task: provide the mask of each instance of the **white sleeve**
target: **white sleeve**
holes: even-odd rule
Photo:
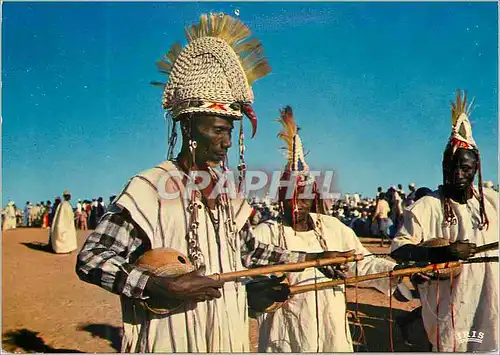
[[[421,226],[419,222],[414,213],[407,209],[405,209],[403,215],[404,221],[402,226],[393,239],[391,247],[391,253],[404,245],[410,244],[415,245],[419,244],[423,239],[423,231]]]
[[[349,267],[351,276],[355,276],[357,267],[357,276],[361,276],[374,274],[393,270],[396,264],[396,263],[390,260],[374,256],[363,246],[359,239],[351,229],[345,227],[343,229],[342,236],[346,243],[346,250],[354,249],[356,254],[362,254],[366,257],[361,261],[349,263]],[[370,287],[374,288],[388,296],[393,293],[397,286],[397,282],[392,282],[392,290],[390,291],[391,283],[388,277],[378,279],[360,282],[357,287],[369,288]]]

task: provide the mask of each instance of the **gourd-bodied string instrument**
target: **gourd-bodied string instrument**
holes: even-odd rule
[[[460,267],[460,262],[449,262],[440,264],[430,265],[423,267],[411,267],[366,275],[355,277],[351,277],[344,280],[336,280],[300,285],[296,285],[290,286],[290,297],[294,295],[308,292],[316,290],[322,290],[332,288],[337,286],[357,284],[361,282],[378,279],[389,277],[402,277],[411,275],[417,273],[439,270],[439,272],[450,268],[454,269]],[[286,301],[284,302],[276,302],[265,310],[265,312],[272,312],[280,308]]]
[[[321,290],[335,287],[336,286],[357,284],[361,282],[389,277],[401,277],[410,276],[417,273],[425,273],[433,279],[448,279],[451,275],[456,276],[460,273],[463,263],[468,263],[469,261],[465,261],[457,261],[421,266],[407,266],[402,268],[384,272],[348,278],[344,280],[335,280],[317,283],[302,285],[296,285],[290,286],[290,297],[294,295],[316,290]],[[476,248],[476,254],[485,251],[498,249],[499,242],[495,242],[483,245]],[[425,246],[437,247],[450,244],[448,240],[441,241],[436,238],[426,242]],[[468,259],[472,262],[483,262],[494,261],[498,262],[498,257],[487,257],[485,258]],[[280,308],[286,301],[284,302],[276,302],[268,307],[264,312],[272,312]],[[419,246],[424,246],[423,243]]]
[[[425,275],[432,278],[430,279],[449,279],[451,274],[454,278],[459,275],[462,269],[461,265],[457,266],[459,267],[445,269],[438,273],[428,273]],[[419,244],[419,246],[426,247],[438,247],[450,245],[450,241],[448,239],[440,238],[433,238]],[[498,249],[499,244],[500,243],[496,242],[491,243],[476,247],[475,254],[486,251]]]
[[[314,260],[297,263],[281,264],[238,271],[219,274],[215,274],[207,276],[214,280],[227,282],[232,281],[238,281],[245,278],[283,272],[300,271],[306,268],[315,267],[320,267],[343,264],[350,262],[363,260],[364,256],[360,254],[349,256],[341,256],[333,258],[322,258]],[[146,252],[142,257],[138,259],[135,265],[151,272],[156,276],[169,277],[176,277],[194,271],[194,267],[185,256],[173,249],[167,248],[157,248]],[[141,302],[151,312],[162,315],[169,314],[183,305],[185,301],[174,299],[154,299],[152,298]]]

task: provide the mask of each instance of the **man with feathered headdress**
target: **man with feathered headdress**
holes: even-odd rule
[[[78,257],[76,270],[80,278],[121,296],[124,327],[122,352],[249,352],[248,325],[245,288],[237,282],[223,283],[202,275],[235,271],[247,266],[308,260],[322,256],[318,253],[311,256],[256,242],[249,228],[248,219],[251,209],[247,202],[238,196],[231,198],[227,192],[220,188],[219,182],[224,181],[216,166],[227,168],[227,152],[230,147],[234,121],[240,121],[239,142],[239,167],[241,183],[245,173],[242,119],[244,115],[250,118],[254,136],[257,122],[251,105],[255,99],[250,84],[270,71],[259,40],[250,38],[251,32],[242,22],[224,14],[202,15],[199,23],[186,29],[188,44],[183,47],[177,43],[158,64],[160,71],[168,75],[168,82],[163,85],[163,108],[167,110],[167,118],[173,120],[168,161],[133,177],[111,205],[94,232],[89,236]],[[172,248],[188,257],[194,271],[174,278],[161,277],[134,264],[147,250],[164,247]],[[187,306],[165,315],[154,314],[142,306],[142,300],[170,299],[184,300]],[[179,155],[174,160],[173,152],[177,136],[176,126],[180,122],[183,142]],[[202,187],[199,176],[208,184]]]
[[[291,108],[286,106],[281,112],[281,119],[284,129],[278,136],[286,142],[288,153],[287,162],[282,180],[295,179],[296,184],[280,187],[279,200],[282,210],[281,221],[268,221],[258,225],[253,233],[259,241],[306,252],[320,252],[348,254],[362,254],[366,257],[357,263],[348,263],[349,269],[358,276],[392,270],[396,264],[388,260],[372,256],[362,245],[353,230],[334,217],[324,214],[321,197],[315,179],[311,174],[304,157],[302,144]],[[259,352],[353,352],[351,335],[347,324],[345,291],[343,285],[334,288],[295,295],[288,299],[282,307],[272,312],[259,314],[258,319],[260,327]],[[283,301],[287,295],[286,284],[274,285],[266,289],[259,285],[250,284],[246,285],[249,295],[249,305],[256,311],[265,311],[272,301]],[[287,274],[288,283],[294,285],[312,284],[341,276],[346,270],[327,268],[318,273],[315,268]],[[386,278],[360,283],[359,287],[373,287],[385,294],[390,295],[390,281]]]
[[[435,263],[460,260],[465,260],[476,254],[476,245],[483,245],[498,241],[498,193],[490,189],[483,189],[479,149],[473,137],[469,118],[472,102],[468,107],[466,95],[457,89],[456,102],[452,103],[452,131],[443,155],[443,183],[438,190],[421,198],[404,210],[404,225],[392,242],[392,256],[399,261],[418,261]],[[422,303],[422,315],[427,334],[434,350],[448,352],[494,351],[498,349],[498,262],[463,264],[459,275],[445,280],[430,280],[428,276],[419,275],[419,290]],[[477,257],[491,257],[498,256],[498,249],[477,253]],[[477,187],[473,186],[476,173],[480,179]]]

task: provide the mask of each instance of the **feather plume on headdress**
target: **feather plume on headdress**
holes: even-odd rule
[[[293,155],[293,139],[297,133],[298,129],[294,119],[292,110],[290,106],[288,106],[281,110],[280,111],[280,118],[276,119],[276,121],[282,124],[283,128],[276,136],[281,139],[285,142],[286,146],[280,149],[288,149],[288,162],[292,161]]]
[[[266,59],[263,55],[263,49],[260,41],[254,38],[250,39],[251,33],[250,29],[239,20],[224,14],[202,14],[198,24],[185,28],[185,34],[189,44],[198,39],[208,37],[213,37],[222,39],[228,44],[239,57],[249,85],[272,71]],[[175,43],[170,49],[168,53],[157,63],[159,70],[163,73],[169,75],[175,62],[182,50],[180,43]]]
[[[278,201],[282,202],[291,198],[292,218],[292,226],[295,226],[297,216],[299,209],[297,202],[300,199],[314,199],[314,204],[310,211],[317,214],[316,226],[321,226],[321,218],[318,216],[326,211],[325,206],[320,199],[320,195],[318,191],[314,175],[310,170],[305,160],[302,143],[298,133],[300,129],[297,125],[295,121],[292,109],[289,105],[280,110],[280,118],[275,120],[282,125],[282,129],[276,136],[285,142],[286,146],[281,148],[287,151],[287,163],[281,177],[281,181],[290,181],[290,178],[295,179],[291,195],[287,185],[280,187],[278,191]],[[327,245],[321,232],[317,237],[323,250],[327,250]],[[309,186],[311,190],[307,192]]]
[[[305,177],[309,171],[309,168],[305,160],[302,143],[298,132],[300,129],[296,124],[293,114],[292,108],[288,105],[284,109],[280,110],[280,117],[276,120],[282,124],[283,128],[276,136],[285,142],[286,146],[280,149],[287,149],[287,161],[286,170],[289,172],[297,172]]]
[[[457,89],[456,94],[456,101],[451,103],[452,109],[452,130],[450,138],[450,143],[456,147],[455,150],[459,148],[472,149],[476,147],[475,141],[472,135],[472,127],[469,118],[474,101],[474,98],[467,106],[467,93]]]

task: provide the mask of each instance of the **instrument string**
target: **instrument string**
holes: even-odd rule
[[[456,352],[456,344],[455,327],[454,310],[452,294],[453,294],[454,281],[454,277],[453,273],[450,273],[450,297],[451,301],[450,305],[451,315],[452,326],[453,336],[453,352]]]
[[[440,291],[439,286],[440,282],[437,282],[436,297],[436,314],[438,318],[438,320],[436,323],[436,329],[437,337],[436,335],[437,348],[437,352],[440,352],[440,336],[439,317],[439,313]],[[435,265],[434,267],[434,271],[437,276],[438,279],[439,277],[439,271]]]
[[[389,294],[390,292],[389,299],[389,327],[390,347],[390,352],[394,352],[393,335],[393,329],[392,308],[392,286],[393,278],[392,271],[390,271],[389,274]]]
[[[363,342],[365,349],[365,351],[369,351],[368,348],[364,332],[364,328],[362,323],[359,317],[359,311],[358,290],[358,281],[356,281],[355,286],[355,301],[356,305],[355,312],[355,321],[359,324],[360,330],[360,335],[357,341],[358,345],[362,342]],[[356,261],[355,264],[355,277],[357,278],[359,275],[358,265],[358,261]]]

